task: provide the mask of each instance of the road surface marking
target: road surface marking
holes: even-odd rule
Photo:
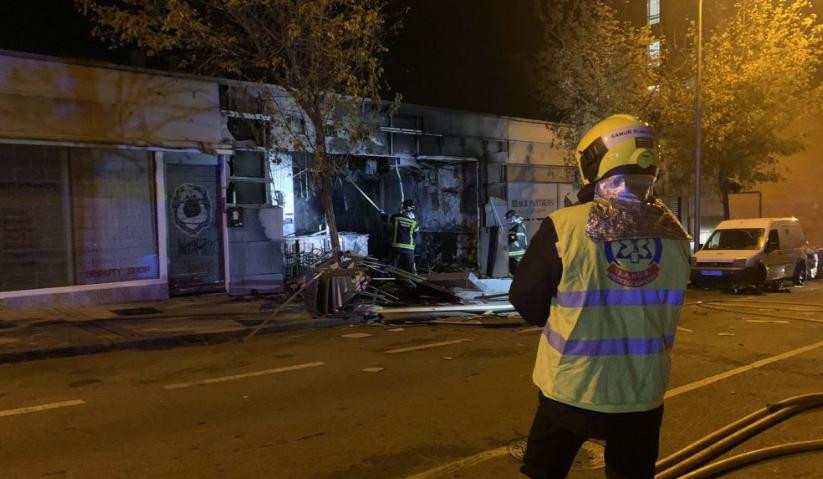
[[[823,340],[816,343],[761,360],[739,368],[735,369],[669,390],[664,398],[670,398],[736,375],[759,367],[810,351],[819,347],[823,346]],[[508,455],[508,446],[504,446],[486,451],[410,476],[403,479],[428,479],[435,478],[499,457]]]
[[[427,479],[434,478],[446,475],[498,457],[504,456],[508,454],[508,446],[503,446],[498,448],[482,452],[472,456],[426,471],[404,478],[407,479]]]
[[[470,339],[460,339],[458,340],[449,341],[420,345],[418,346],[402,348],[390,350],[385,351],[386,354],[395,354],[408,352],[428,349],[440,347],[464,342],[473,341]]]
[[[686,328],[678,326],[677,329],[677,330],[691,333],[694,332],[693,330]]]
[[[529,333],[532,332],[541,331],[545,328],[539,327],[531,327],[533,328],[529,328],[518,331],[519,334]]]
[[[0,417],[12,416],[17,415],[48,410],[85,404],[85,401],[77,399],[78,400],[72,400],[45,404],[8,410],[4,410],[0,411]]]
[[[762,320],[746,319],[748,320],[744,320],[748,323],[762,323],[781,324],[787,324],[790,322],[786,320]]]
[[[665,394],[664,398],[670,398],[731,377],[772,363],[810,351],[823,346],[823,340],[819,342],[760,360],[746,365],[678,387],[671,389]]]
[[[366,333],[347,333],[349,334],[345,334],[341,335],[342,338],[353,339],[358,339],[372,336],[372,334]]]
[[[401,332],[405,330],[404,328],[400,327],[396,328],[386,329],[387,332]]]
[[[376,373],[381,371],[385,369],[382,367],[368,367],[363,369],[360,371],[371,373]]]
[[[164,389],[169,390],[179,389],[202,385],[211,384],[253,377],[268,375],[297,370],[322,366],[325,362],[314,362],[285,367],[258,371],[234,375],[207,379],[203,380],[167,385],[163,386]]]

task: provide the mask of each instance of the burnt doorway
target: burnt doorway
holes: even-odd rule
[[[222,226],[222,211],[220,207],[220,174],[217,156],[193,153],[164,153],[168,234],[168,270],[170,295],[180,295],[221,291],[225,291]]]

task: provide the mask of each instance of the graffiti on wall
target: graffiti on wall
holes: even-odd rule
[[[183,240],[179,238],[177,240],[177,255],[183,256],[200,255],[213,255],[218,253],[218,243],[215,239],[201,238],[197,238],[190,240]]]
[[[219,229],[220,225],[218,181],[219,173],[216,160],[202,155],[177,153],[164,156],[168,162],[166,166],[166,183],[169,213],[167,217],[168,225],[169,282],[171,295],[210,291],[223,283],[222,262],[223,245]]]
[[[204,186],[188,183],[183,183],[177,187],[172,197],[171,203],[172,217],[175,225],[182,231],[191,236],[196,236],[211,225],[213,216],[213,206],[207,190]]]

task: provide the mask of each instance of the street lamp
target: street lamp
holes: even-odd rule
[[[696,253],[700,246],[701,188],[701,148],[702,142],[701,119],[701,85],[702,63],[702,22],[703,0],[698,0],[698,23],[697,46],[697,67],[696,90],[696,104],[695,108],[696,124],[695,139],[696,143],[695,152],[695,182],[694,215],[693,235],[694,239],[694,250]]]

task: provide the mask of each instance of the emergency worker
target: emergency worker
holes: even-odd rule
[[[523,223],[523,217],[516,214],[514,210],[510,210],[505,213],[505,218],[510,227],[508,233],[508,240],[507,247],[509,270],[510,274],[514,276],[517,267],[526,251],[528,245],[528,241],[526,229]]]
[[[416,243],[415,239],[419,231],[419,225],[416,219],[415,212],[415,205],[414,200],[408,199],[403,201],[399,212],[389,216],[384,212],[380,212],[382,218],[389,223],[391,238],[391,244],[393,256],[393,265],[411,273],[416,274],[415,256]]]
[[[510,292],[510,300],[527,322],[544,327],[539,343],[532,381],[539,387],[539,402],[529,435],[521,472],[532,478],[565,478],[582,443],[589,438],[605,440],[606,477],[640,479],[653,477],[658,450],[663,398],[669,378],[670,354],[689,275],[689,236],[672,213],[652,194],[657,172],[657,143],[652,129],[631,115],[613,115],[594,126],[580,141],[576,155],[583,186],[578,196],[581,203],[552,212],[541,225],[518,268]]]

